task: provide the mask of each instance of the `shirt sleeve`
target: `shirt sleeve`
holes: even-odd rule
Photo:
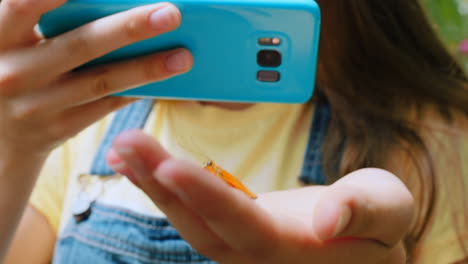
[[[69,158],[69,144],[66,143],[53,151],[45,163],[34,188],[30,200],[30,205],[36,209],[47,218],[50,225],[56,234],[58,231],[64,201],[68,183],[68,177],[70,169]]]

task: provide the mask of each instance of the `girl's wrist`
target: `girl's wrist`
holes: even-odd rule
[[[17,227],[24,209],[28,202],[29,196],[33,188],[45,159],[32,155],[26,155],[2,149],[0,151],[0,215],[2,215],[2,221],[0,221],[0,263],[5,253]]]
[[[29,178],[35,180],[35,177],[38,175],[41,168],[47,158],[46,154],[28,153],[21,151],[9,149],[0,149],[0,180],[1,184],[6,184],[9,182],[8,178],[14,177],[16,182],[17,180],[26,181]]]
[[[34,148],[25,146],[21,146],[20,144],[7,144],[9,143],[1,144],[4,142],[0,142],[0,144],[3,147],[0,150],[0,161],[3,161],[9,164],[14,164],[18,162],[22,164],[30,162],[41,162],[45,161],[50,153],[50,151],[44,151],[38,150]]]

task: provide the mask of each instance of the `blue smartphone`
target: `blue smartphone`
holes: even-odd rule
[[[149,84],[122,92],[115,95],[208,101],[301,103],[306,102],[314,91],[320,26],[320,12],[318,4],[312,0],[175,0],[169,1],[177,6],[182,14],[181,26],[174,31],[124,47],[88,63],[84,67],[130,58],[176,47],[187,47],[194,55],[194,66],[188,73],[163,81]],[[150,0],[68,0],[65,4],[43,15],[39,23],[40,30],[47,37],[53,37],[99,18],[138,6],[155,3]]]

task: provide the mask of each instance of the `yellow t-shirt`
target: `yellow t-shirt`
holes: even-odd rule
[[[298,179],[308,138],[313,112],[313,105],[256,104],[242,111],[227,110],[208,105],[204,106],[196,102],[178,101],[159,101],[154,107],[143,130],[156,138],[169,153],[176,157],[193,161],[201,165],[210,158],[240,179],[255,193],[299,187]],[[76,181],[79,174],[87,173],[97,148],[113,116],[110,115],[87,129],[54,151],[45,164],[32,195],[30,202],[33,206],[46,216],[54,230],[58,232],[63,211],[70,208],[71,200],[66,198],[68,192],[76,191],[71,182]],[[154,216],[163,216],[163,214],[145,194],[124,177],[117,177],[105,182],[104,191],[100,193],[98,200],[104,203],[128,208],[138,212]]]

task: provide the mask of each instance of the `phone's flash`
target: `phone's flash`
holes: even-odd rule
[[[260,38],[258,39],[258,43],[261,45],[274,45],[276,46],[281,44],[281,39],[276,37],[274,38],[270,38],[264,37],[266,38]]]

